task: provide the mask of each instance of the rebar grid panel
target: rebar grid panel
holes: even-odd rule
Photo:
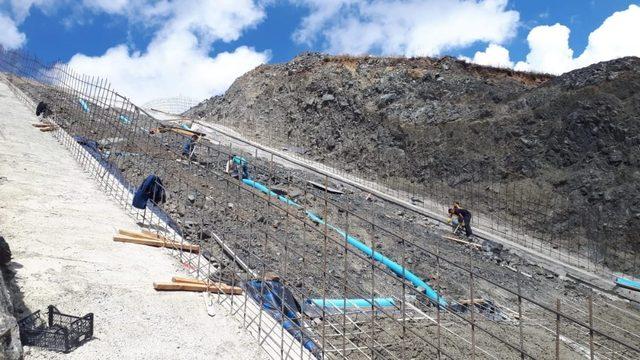
[[[330,309],[324,308],[320,319],[302,316],[297,328],[302,331],[302,342],[294,340],[273,318],[247,297],[217,297],[217,301],[239,315],[272,355],[283,357],[310,356],[301,345],[307,338],[322,346],[322,356],[329,358],[476,358],[552,358],[556,345],[568,357],[585,352],[604,358],[632,358],[639,354],[632,329],[612,326],[613,321],[597,322],[592,304],[586,320],[568,308],[558,312],[552,299],[533,298],[528,288],[531,284],[520,274],[499,280],[480,269],[472,251],[437,238],[429,228],[421,225],[420,232],[402,229],[416,227],[413,220],[403,219],[400,227],[379,214],[398,215],[394,206],[378,199],[376,207],[364,212],[357,197],[346,203],[328,192],[329,181],[325,175],[309,173],[270,152],[265,162],[261,149],[243,145],[200,143],[192,157],[184,158],[179,151],[185,137],[170,133],[150,135],[149,131],[159,123],[105,85],[106,81],[77,76],[67,69],[56,66],[10,71],[22,77],[10,79],[37,100],[58,91],[58,111],[55,120],[64,130],[53,133],[69,148],[79,161],[119,203],[126,206],[146,227],[177,241],[195,243],[208,251],[208,255],[173,251],[187,271],[200,278],[238,284],[255,277],[263,277],[267,271],[278,272],[297,299],[321,298],[392,297],[395,301],[393,308],[383,308],[370,301],[371,309],[328,315]],[[345,242],[346,238],[328,230],[329,222],[341,227],[346,234],[356,236],[373,248],[395,258],[403,267],[426,277],[435,274],[436,289],[454,305],[460,305],[453,298],[488,294],[501,309],[502,318],[494,317],[495,308],[471,307],[465,312],[434,306],[422,291]],[[234,154],[242,154],[252,161],[251,173],[273,190],[286,183],[288,193],[299,192],[296,201],[323,216],[324,224],[316,224],[298,210],[283,203],[271,194],[263,194],[222,173],[223,164]],[[132,192],[149,172],[166,180],[164,184],[170,200],[165,204],[154,204],[142,212],[130,208]],[[97,154],[91,154],[65,133],[100,139],[122,139],[101,147]],[[309,179],[325,184],[325,191],[306,186]],[[90,111],[84,111],[78,98],[86,99]],[[0,65],[5,72],[7,57],[0,55]],[[279,316],[294,310],[283,306],[278,311]],[[352,197],[356,190],[343,186]],[[120,115],[127,116],[128,122],[119,120]]]
[[[214,126],[228,133],[237,133],[246,139],[268,144],[272,149],[291,149],[287,155],[326,171],[397,198],[436,214],[444,214],[452,202],[457,200],[474,212],[473,225],[480,226],[494,237],[500,237],[547,254],[576,266],[610,275],[612,266],[623,272],[638,276],[640,272],[640,262],[638,258],[637,233],[630,230],[625,236],[613,236],[605,221],[587,221],[592,214],[584,214],[581,223],[558,225],[556,220],[571,206],[570,201],[551,191],[526,181],[504,185],[499,182],[497,174],[491,174],[485,182],[464,182],[453,187],[448,184],[431,179],[428,185],[407,182],[404,178],[379,178],[376,174],[347,170],[351,165],[331,157],[325,160],[328,164],[315,162],[295,151],[300,147],[274,141],[272,133],[280,130],[270,128],[258,136],[251,123],[227,120]]]

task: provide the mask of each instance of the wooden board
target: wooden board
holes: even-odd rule
[[[460,243],[473,246],[477,248],[481,248],[481,245],[467,241],[461,239],[456,237],[443,235],[442,237],[446,239],[454,241]]]
[[[188,136],[196,135],[200,137],[206,137],[206,134],[201,132],[190,130],[185,129],[181,127],[161,125],[158,129],[158,131],[162,133],[168,131],[173,131],[173,132]]]
[[[226,284],[220,283],[201,284],[179,283],[172,282],[170,283],[153,283],[154,289],[158,291],[177,291],[210,292],[221,293],[229,295],[241,295],[244,291],[238,287],[233,287]]]
[[[153,239],[149,239],[127,236],[122,235],[118,235],[113,237],[113,241],[119,242],[137,244],[158,247],[163,247],[175,249],[184,251],[199,252],[200,247],[198,245],[182,244],[174,242]]]
[[[158,238],[156,237],[152,237],[151,235],[140,232],[132,231],[124,229],[119,229],[118,233],[126,236],[140,238],[147,239],[151,239],[158,240]]]
[[[313,186],[321,189],[333,194],[343,194],[343,192],[341,190],[329,187],[325,187],[323,184],[308,180],[310,181],[306,181]]]
[[[190,278],[176,277],[172,277],[172,282],[177,283],[199,284],[205,285],[206,283],[207,282],[197,279]]]
[[[473,299],[463,299],[458,301],[459,304],[464,305],[468,305],[472,303],[475,304],[484,304],[485,302],[486,301],[482,298],[477,298]]]
[[[142,234],[143,234],[151,238],[162,240],[166,240],[167,238],[163,236],[157,234],[148,230],[142,230]]]

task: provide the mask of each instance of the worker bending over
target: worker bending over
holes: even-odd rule
[[[471,227],[471,222],[472,216],[471,212],[465,209],[461,208],[459,202],[455,202],[452,209],[449,209],[449,215],[453,222],[454,218],[457,218],[458,222],[464,223],[465,228],[465,232],[467,237],[471,237],[473,235]]]
[[[238,180],[249,179],[248,164],[247,160],[239,156],[235,155],[226,162],[225,172]]]

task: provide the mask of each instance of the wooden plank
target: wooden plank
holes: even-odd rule
[[[204,133],[192,130],[185,129],[181,127],[174,126],[160,125],[160,126],[157,130],[158,132],[163,133],[168,131],[172,131],[179,134],[183,135],[190,136],[196,135],[200,137],[206,137],[206,134]]]
[[[159,247],[163,247],[175,249],[185,251],[199,252],[200,248],[198,245],[184,244],[168,241],[149,239],[140,238],[121,235],[113,236],[113,240],[117,242],[130,243],[150,246]]]
[[[163,236],[157,234],[148,230],[141,230],[142,234],[154,239],[166,240],[167,238]]]
[[[189,278],[177,277],[172,277],[172,282],[177,283],[199,284],[203,284],[202,285],[206,284],[206,282],[198,279]]]
[[[343,192],[341,190],[329,187],[325,187],[323,184],[316,182],[308,180],[307,182],[313,186],[334,194],[343,194]]]
[[[458,301],[459,304],[464,305],[468,305],[472,303],[475,304],[483,304],[485,303],[485,299],[481,298],[477,298],[473,299],[463,299]]]
[[[163,241],[167,241],[172,242],[169,238],[155,233],[148,230],[141,230],[142,234],[150,238],[159,240]]]
[[[118,232],[119,234],[132,237],[147,239],[153,239],[158,240],[158,238],[156,237],[152,237],[151,235],[139,232],[127,230],[125,229],[119,229]]]
[[[160,291],[182,291],[205,292],[207,291],[217,293],[221,293],[229,295],[239,295],[243,293],[242,289],[238,287],[233,287],[226,284],[220,283],[201,284],[179,283],[155,283],[154,281],[153,285],[155,290]]]
[[[139,238],[126,236],[114,236],[113,239],[116,242],[129,243],[143,245],[158,247],[164,247],[165,245],[167,243],[159,240]]]
[[[446,239],[454,241],[460,243],[473,246],[477,248],[481,248],[481,245],[463,240],[456,237],[449,236],[443,235],[442,237]]]
[[[58,127],[52,126],[48,127],[42,127],[38,129],[42,132],[49,132],[54,130]]]
[[[242,291],[241,287],[234,287],[224,283],[220,282],[204,281],[199,279],[191,278],[187,278],[175,276],[171,278],[173,283],[184,284],[192,284],[205,286],[207,285],[217,287],[224,289],[234,289]]]

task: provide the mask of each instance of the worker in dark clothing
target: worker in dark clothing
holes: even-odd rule
[[[249,179],[248,163],[246,159],[235,154],[226,164],[225,171],[226,173],[239,180],[245,179]]]
[[[52,112],[49,107],[47,103],[46,103],[42,101],[40,102],[39,102],[36,108],[36,116],[38,116],[42,115],[42,119],[46,118],[52,114]]]
[[[471,223],[472,215],[468,210],[461,208],[459,203],[455,201],[453,209],[453,214],[457,216],[460,220],[464,222],[466,237],[470,237],[473,235],[471,227]]]
[[[198,135],[193,135],[192,137],[188,139],[186,143],[184,144],[183,145],[182,155],[186,157],[192,158],[195,148],[195,146],[199,139]]]
[[[147,205],[147,201],[150,200],[155,204],[158,205],[162,204],[166,202],[166,193],[162,181],[158,176],[154,175],[148,175],[142,183],[136,192],[135,192],[132,204],[135,207],[139,209],[145,209]]]

